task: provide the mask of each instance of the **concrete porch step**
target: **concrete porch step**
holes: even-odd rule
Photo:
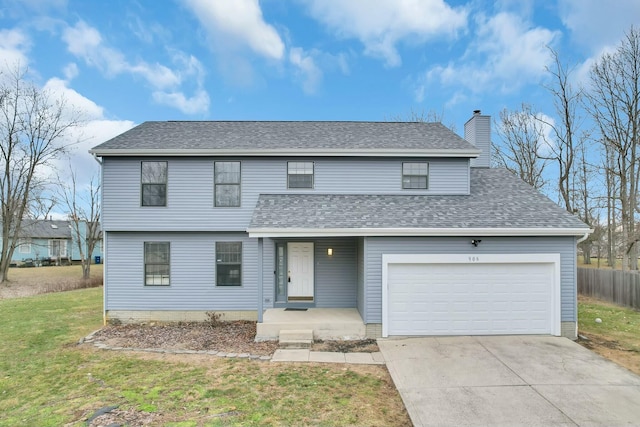
[[[309,329],[299,329],[295,330],[280,330],[279,335],[279,348],[296,349],[306,349],[310,348],[313,343],[313,330]]]

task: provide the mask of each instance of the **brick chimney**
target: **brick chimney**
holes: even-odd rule
[[[480,167],[489,168],[491,160],[491,117],[487,115],[482,115],[480,110],[474,110],[473,115],[464,125],[464,139],[475,146],[483,152],[476,158],[471,160],[471,167]]]

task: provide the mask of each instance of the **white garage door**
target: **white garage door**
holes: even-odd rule
[[[395,262],[386,255],[386,315],[382,325],[388,335],[490,335],[513,334],[559,334],[559,296],[557,270],[559,263],[541,260],[539,255],[524,257],[520,255],[452,256],[444,263],[441,256],[418,255],[411,261],[405,254]]]

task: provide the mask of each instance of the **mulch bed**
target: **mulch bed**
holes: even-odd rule
[[[247,353],[255,355],[272,355],[278,347],[278,341],[255,342],[256,322],[252,321],[230,321],[217,323],[203,322],[158,323],[140,324],[107,325],[93,335],[93,341],[102,342],[112,347],[135,348],[148,348],[174,350],[217,351],[229,353]],[[313,344],[312,351],[351,352],[375,352],[379,351],[375,340],[365,340],[341,341],[319,341]]]
[[[173,350],[219,351],[230,353],[248,353],[258,355],[271,355],[278,347],[278,342],[255,342],[256,322],[248,321],[232,321],[228,322],[220,322],[214,325],[204,322],[187,322],[160,324],[141,324],[107,325],[94,334],[94,341],[99,341],[114,347],[135,348],[151,348]]]

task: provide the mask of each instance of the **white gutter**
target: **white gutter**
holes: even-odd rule
[[[90,150],[89,153],[91,153],[95,161],[101,165],[102,165],[102,161],[98,159],[98,155]]]
[[[283,149],[250,149],[96,149],[88,151],[95,156],[121,156],[125,157],[140,156],[175,156],[179,157],[192,156],[293,156],[325,156],[329,157],[346,156],[395,157],[447,157],[476,158],[482,151],[475,149],[295,149],[291,148]]]
[[[594,232],[594,231],[595,230],[591,229],[587,232],[580,238],[576,241],[576,244],[579,244],[586,240],[590,234]]]
[[[556,228],[338,228],[316,229],[292,228],[248,228],[247,232],[251,238],[270,237],[310,237],[341,236],[370,236],[374,237],[391,236],[578,236],[587,235],[593,230],[581,228],[577,229],[571,228],[560,229]]]

